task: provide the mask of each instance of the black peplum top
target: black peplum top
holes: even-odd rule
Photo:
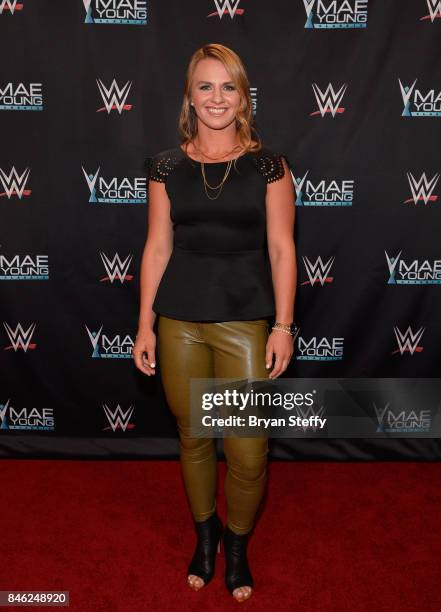
[[[266,207],[265,200],[267,184],[282,178],[285,172],[280,155],[265,148],[258,152],[249,152],[239,157],[232,166],[218,198],[211,200],[206,196],[200,163],[192,159],[179,146],[162,152],[146,160],[148,179],[164,183],[170,202],[170,214],[174,232],[173,250],[158,287],[152,307],[154,312],[179,320],[207,322],[250,320],[275,316],[275,304],[266,234]],[[205,162],[205,175],[209,186],[219,185],[224,176],[228,162]],[[207,190],[211,196],[217,195],[218,190]]]

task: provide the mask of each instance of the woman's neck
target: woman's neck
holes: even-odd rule
[[[201,154],[209,158],[215,158],[213,159],[229,156],[235,153],[239,153],[242,147],[237,139],[233,141],[230,140],[221,142],[215,141],[199,140],[197,136],[189,145],[190,152]]]

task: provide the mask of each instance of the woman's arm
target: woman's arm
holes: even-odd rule
[[[266,205],[267,217],[267,235],[268,249],[271,265],[276,307],[276,321],[283,323],[290,323],[294,321],[294,306],[297,278],[296,254],[294,241],[295,201],[295,194],[293,182],[290,170],[284,158],[281,159],[286,173],[283,178],[267,185]]]
[[[294,308],[297,280],[296,252],[294,241],[295,201],[295,190],[290,170],[286,161],[282,158],[285,174],[280,180],[268,183],[266,196],[267,238],[268,250],[271,266],[272,277],[276,308],[276,322],[291,324],[294,320]],[[276,378],[286,369],[293,353],[293,337],[283,331],[273,330],[268,339],[266,353],[266,364],[267,368],[271,367],[274,355],[276,359],[273,370],[269,374],[269,378]]]
[[[148,233],[141,261],[140,280],[140,307],[138,327],[138,335],[152,329],[157,315],[151,309],[157,289],[171,254],[173,246],[173,230],[170,215],[170,202],[165,188],[165,184],[150,180],[149,184],[148,207]]]
[[[150,180],[149,185],[148,208],[148,233],[142,257],[140,275],[140,306],[137,337],[132,351],[136,367],[149,376],[155,373],[155,361],[156,337],[153,331],[156,314],[151,308],[161,279],[173,249],[173,228],[170,216],[170,203],[164,183]]]

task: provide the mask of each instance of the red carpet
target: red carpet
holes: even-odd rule
[[[206,588],[197,593],[187,588],[185,572],[195,541],[178,462],[156,461],[110,461],[2,460],[2,524],[0,590],[70,590],[70,610],[77,612],[129,612],[181,610],[234,610],[241,609],[310,612],[408,612],[441,610],[440,578],[441,552],[441,466],[433,463],[270,463],[268,495],[248,550],[256,585],[252,599],[241,604],[234,602],[222,582],[224,558],[218,555],[217,575]],[[223,487],[225,463],[219,462],[220,515],[225,518]]]

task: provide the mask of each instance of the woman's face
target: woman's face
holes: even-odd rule
[[[240,104],[240,95],[231,79],[231,75],[227,71],[222,62],[214,58],[204,58],[198,62],[194,71],[191,89],[191,99],[194,105],[194,109],[199,120],[212,129],[224,129],[234,121]]]

